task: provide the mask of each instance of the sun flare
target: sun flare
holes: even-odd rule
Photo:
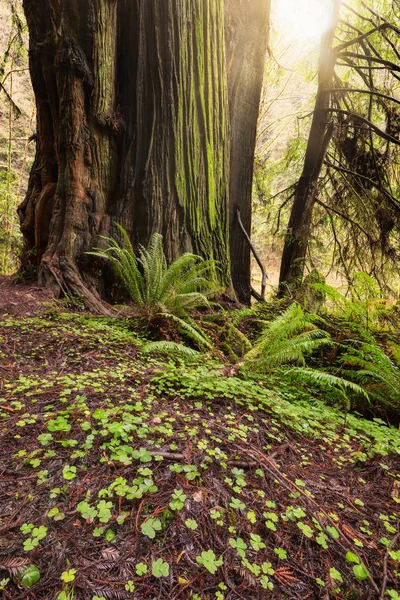
[[[331,0],[275,0],[273,4],[273,10],[275,23],[278,31],[283,31],[292,38],[299,41],[310,41],[317,40],[328,28],[331,20],[332,4]]]

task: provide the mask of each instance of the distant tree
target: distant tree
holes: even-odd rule
[[[333,132],[333,123],[330,119],[329,108],[334,75],[335,59],[332,48],[336,27],[338,22],[341,0],[334,0],[334,4],[331,25],[329,29],[323,36],[321,42],[319,69],[319,82],[312,123],[307,146],[303,170],[296,187],[293,205],[289,221],[283,252],[279,279],[282,293],[286,293],[285,286],[290,288],[297,287],[302,281],[310,233],[310,229],[318,182],[324,162],[325,157]]]
[[[394,6],[387,4],[387,11],[380,14],[363,5],[361,13],[350,6],[336,33],[337,44],[333,47],[333,30],[322,39],[319,85],[302,175],[297,185],[285,241],[280,274],[280,285],[282,294],[289,288],[296,289],[301,282],[313,227],[312,219],[318,206],[318,220],[323,221],[321,214],[325,213],[332,228],[334,252],[349,281],[353,272],[363,268],[379,278],[378,257],[382,257],[382,264],[398,262],[400,247],[395,239],[400,231],[400,190],[397,185],[398,177],[398,147],[400,143],[400,120],[399,101],[394,91],[400,79],[400,55],[395,44],[400,32]],[[336,1],[335,12],[337,21],[340,2]]]

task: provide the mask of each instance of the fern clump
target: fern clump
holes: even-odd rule
[[[331,347],[333,343],[328,333],[316,325],[324,322],[316,315],[306,313],[299,304],[293,303],[280,315],[266,325],[259,339],[251,351],[245,355],[243,369],[246,373],[270,375],[290,383],[294,381],[310,388],[317,387],[339,399],[344,406],[346,413],[351,408],[350,394],[363,397],[369,399],[367,391],[356,382],[328,372],[322,369],[312,368],[307,365],[307,360],[318,350]]]
[[[282,365],[289,364],[306,365],[306,356],[311,354],[316,350],[322,347],[331,345],[332,343],[328,333],[320,329],[313,321],[319,320],[316,316],[305,313],[299,304],[293,303],[286,311],[265,326],[263,332],[253,348],[245,356],[245,362],[251,370],[263,371],[267,372]]]
[[[354,381],[366,391],[371,401],[374,405],[393,412],[399,414],[400,408],[400,370],[387,355],[372,336],[368,336],[368,341],[363,342],[357,348],[347,344],[345,353],[340,356],[342,372],[345,377]]]
[[[153,234],[147,248],[140,246],[137,257],[127,233],[119,224],[117,226],[122,238],[122,246],[112,237],[102,238],[109,244],[106,249],[97,249],[89,254],[105,259],[111,263],[116,274],[122,282],[132,300],[146,319],[148,324],[156,320],[167,320],[175,324],[182,333],[193,340],[201,348],[211,348],[211,343],[208,337],[188,314],[191,310],[209,306],[209,298],[220,290],[215,278],[216,267],[215,262],[190,253],[185,253],[170,265],[167,264],[160,233]]]

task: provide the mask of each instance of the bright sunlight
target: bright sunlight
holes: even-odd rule
[[[331,15],[331,0],[275,0],[273,11],[274,13],[275,27],[280,31],[285,31],[289,36],[301,41],[305,41],[318,39],[329,26]]]

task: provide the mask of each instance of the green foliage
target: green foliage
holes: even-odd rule
[[[147,536],[148,538],[153,539],[156,537],[156,533],[157,531],[161,531],[162,527],[161,521],[158,519],[153,518],[149,518],[148,520],[144,522],[141,526],[141,530],[143,534]]]
[[[293,303],[287,310],[271,322],[266,325],[259,339],[252,350],[245,355],[245,367],[252,371],[267,372],[284,364],[294,364],[305,365],[305,357],[318,349],[332,344],[328,334],[317,327],[313,321],[318,318],[314,315],[310,315],[304,312],[300,305]]]
[[[165,562],[161,557],[154,562],[152,564],[152,575],[157,578],[166,577],[168,577],[169,573],[169,563]]]
[[[173,495],[172,494],[172,499],[169,505],[172,510],[179,511],[184,507],[184,504],[187,497],[182,490],[178,489],[175,489]]]
[[[66,583],[69,583],[75,580],[75,576],[77,571],[76,569],[68,569],[61,574],[61,580]]]
[[[157,354],[170,356],[175,355],[190,357],[194,357],[199,355],[199,352],[182,344],[177,343],[168,341],[161,341],[157,342],[151,342],[144,344],[142,348],[142,352],[146,354]]]
[[[29,588],[39,581],[40,577],[40,572],[39,568],[35,565],[31,564],[25,569],[20,578],[21,582],[25,587]]]
[[[104,238],[109,245],[105,250],[98,249],[90,254],[110,261],[117,275],[121,280],[134,303],[142,310],[149,322],[157,318],[168,319],[178,325],[182,332],[202,347],[210,348],[211,344],[207,337],[189,316],[190,310],[209,306],[209,297],[215,295],[219,289],[215,279],[216,266],[214,261],[204,259],[197,255],[185,253],[168,267],[162,244],[162,236],[154,233],[147,248],[140,246],[138,259],[135,254],[127,233],[121,226],[117,225],[123,241],[122,247],[114,238]]]
[[[363,321],[367,307],[361,301],[353,302],[335,290],[321,284],[314,284],[325,291],[337,302],[341,312],[354,321],[336,321],[332,327],[332,317],[327,313],[325,320],[306,312],[296,303],[291,304],[284,312],[265,325],[260,337],[256,342],[252,350],[245,355],[242,371],[249,376],[260,374],[289,382],[302,384],[305,388],[319,390],[324,393],[327,401],[342,403],[346,413],[354,406],[362,408],[363,403],[373,410],[390,409],[394,414],[398,413],[400,406],[400,368],[395,365],[375,339],[372,333],[364,328]],[[335,364],[330,363],[321,351],[334,347]],[[370,310],[367,322],[371,325],[378,322],[376,313]],[[341,341],[335,344],[326,329],[334,330]],[[359,276],[364,285],[370,285],[369,279]]]
[[[365,564],[371,571],[371,577],[379,583],[383,554],[392,541],[384,535],[396,535],[397,521],[395,457],[389,455],[400,450],[400,432],[381,423],[350,414],[344,431],[342,411],[326,404],[282,376],[284,364],[254,379],[208,355],[199,354],[195,362],[184,357],[168,361],[140,356],[124,335],[98,338],[102,331],[80,319],[79,335],[72,332],[77,320],[62,318],[68,340],[72,339],[74,368],[66,372],[39,370],[5,381],[1,401],[2,435],[13,441],[9,465],[25,478],[24,498],[15,487],[17,508],[22,504],[20,529],[12,534],[31,541],[44,581],[49,575],[43,556],[69,524],[53,522],[60,513],[68,515],[86,546],[94,543],[102,557],[91,564],[90,579],[101,579],[103,566],[113,565],[125,541],[131,549],[131,572],[120,578],[119,592],[140,595],[153,586],[161,586],[166,594],[177,595],[176,584],[188,588],[187,596],[193,595],[198,577],[207,577],[207,585],[228,595],[220,580],[229,569],[239,568],[245,596],[273,589],[273,580],[280,594],[279,570],[283,572],[301,542],[305,557],[326,556],[316,563],[313,577],[300,580],[311,592],[318,580],[330,587],[329,568],[340,570],[343,596],[353,589],[364,591],[369,585]],[[382,516],[373,514],[368,476],[378,468],[384,484]],[[39,319],[26,325],[29,335],[38,326],[42,344],[46,330],[57,345],[61,329]],[[342,485],[350,477],[357,490],[344,495],[333,485],[328,497],[324,492],[334,473]],[[76,573],[67,562],[68,581],[64,581],[59,598],[73,598]],[[82,346],[92,358],[94,346],[99,359],[91,372],[83,369]],[[399,550],[393,545],[389,550],[388,574],[394,577]],[[48,481],[37,485],[39,476],[27,461],[40,460]],[[100,598],[109,591],[101,584],[87,596]],[[194,544],[197,567],[185,554],[188,544]],[[274,460],[268,458],[285,444],[291,449]],[[345,539],[347,523],[360,539]],[[9,428],[10,413],[4,409],[12,408],[12,419],[25,425]],[[77,467],[72,482],[64,480],[72,465]],[[323,468],[316,472],[312,460],[316,452]],[[305,360],[319,365],[320,356],[306,355]],[[79,589],[83,586],[88,568],[79,573]],[[343,561],[347,550],[361,561]],[[41,514],[41,520],[32,524],[30,514]],[[36,365],[40,345],[36,343],[33,354]],[[53,434],[43,434],[52,420]],[[307,369],[290,364],[286,370]],[[211,532],[205,545],[203,532]],[[369,457],[381,456],[368,465]],[[49,537],[44,545],[38,538]]]
[[[347,343],[345,347],[345,352],[340,358],[342,372],[346,377],[353,380],[366,391],[371,402],[380,407],[389,408],[395,411],[400,410],[400,369],[394,364],[375,340],[369,335],[369,341],[363,342],[357,348]]]
[[[201,552],[201,555],[196,557],[196,561],[200,564],[204,566],[211,574],[215,574],[220,566],[223,564],[223,560],[222,555],[218,560],[213,550],[209,549],[211,550]]]

